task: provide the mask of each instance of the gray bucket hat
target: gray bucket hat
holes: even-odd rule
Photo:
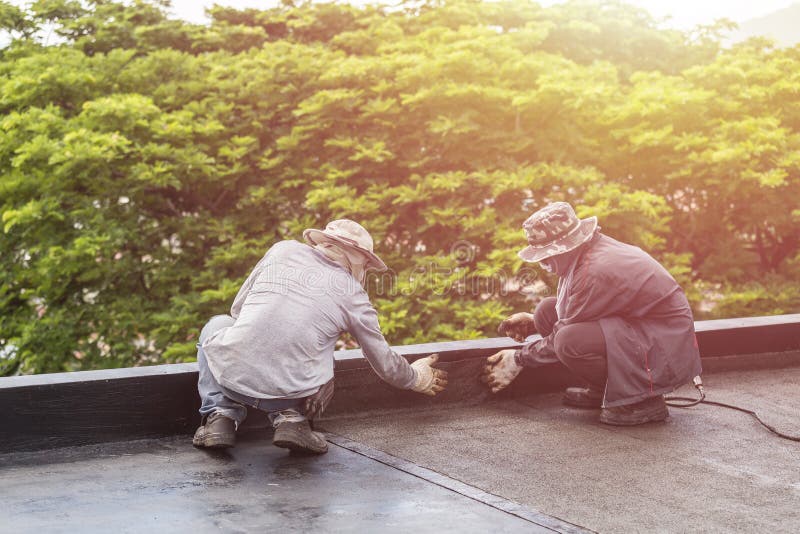
[[[373,251],[373,239],[364,227],[354,221],[346,219],[340,219],[329,222],[324,230],[312,229],[303,230],[303,239],[312,246],[320,243],[329,242],[345,246],[351,250],[355,250],[364,255],[367,260],[364,268],[382,271],[387,270],[387,266]]]
[[[597,228],[597,217],[591,217],[582,220],[578,218],[571,205],[566,202],[556,202],[547,205],[530,216],[523,224],[529,246],[517,253],[524,262],[538,262],[553,256],[565,253],[573,250],[591,238]]]

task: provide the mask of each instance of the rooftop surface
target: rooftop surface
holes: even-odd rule
[[[564,408],[557,393],[530,395],[479,396],[472,402],[345,414],[320,421],[333,445],[328,455],[304,458],[271,446],[268,430],[250,430],[233,450],[214,453],[191,448],[190,435],[0,455],[0,481],[3,515],[1,532],[139,532],[143,531],[248,532],[265,530],[339,532],[730,532],[800,532],[800,443],[779,439],[743,413],[707,405],[686,409],[672,408],[668,422],[629,428],[608,427],[597,422],[598,411]],[[720,372],[705,377],[708,398],[756,410],[767,422],[787,433],[800,434],[800,365],[785,368]]]

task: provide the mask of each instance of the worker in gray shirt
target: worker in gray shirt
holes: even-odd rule
[[[386,270],[385,264],[373,253],[373,240],[367,231],[356,222],[342,219],[330,222],[324,230],[309,229],[302,234],[307,244],[291,240],[276,243],[258,263],[243,284],[233,302],[230,315],[216,315],[202,329],[198,346],[199,382],[202,424],[195,433],[193,444],[200,447],[223,448],[235,445],[235,429],[245,419],[248,406],[266,411],[275,429],[273,445],[303,452],[322,453],[327,452],[327,443],[322,435],[312,430],[309,422],[320,415],[333,395],[334,347],[341,333],[349,332],[360,345],[365,358],[380,377],[393,386],[435,396],[447,385],[447,373],[432,366],[438,359],[435,355],[409,363],[390,348],[381,333],[376,312],[363,286],[369,269]]]

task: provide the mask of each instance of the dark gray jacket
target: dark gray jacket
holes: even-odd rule
[[[558,320],[551,335],[525,346],[519,355],[522,365],[535,365],[555,361],[554,338],[559,329],[570,324],[593,321],[599,322],[606,340],[608,371],[605,405],[611,407],[636,402],[653,395],[668,393],[702,373],[692,313],[684,292],[670,274],[654,259],[639,248],[598,233],[582,249],[568,271],[560,278],[557,293]]]

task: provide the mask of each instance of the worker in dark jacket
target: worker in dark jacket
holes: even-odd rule
[[[584,388],[568,388],[563,398],[566,405],[601,409],[600,421],[614,425],[634,425],[667,419],[668,413],[663,396],[702,373],[692,314],[684,293],[672,276],[652,257],[637,247],[617,241],[599,232],[596,217],[579,220],[570,204],[558,201],[534,213],[523,225],[529,245],[518,254],[525,262],[539,262],[541,267],[560,276],[556,296],[543,299],[532,313],[516,313],[501,323],[499,332],[520,341],[537,332],[543,337],[516,350],[504,350],[488,358],[483,378],[495,392],[505,388],[524,367],[534,367],[559,361],[589,386]]]

